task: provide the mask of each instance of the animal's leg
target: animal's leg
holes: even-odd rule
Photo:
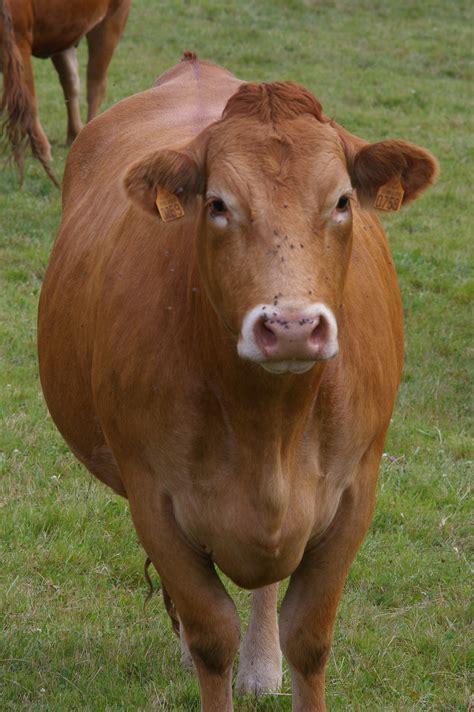
[[[236,684],[238,690],[242,693],[250,693],[256,695],[277,691],[281,687],[282,671],[282,656],[279,641],[277,610],[278,583],[253,591],[250,620],[247,631],[240,647],[240,654],[239,667]]]
[[[359,472],[359,485],[346,490],[343,495],[334,521],[322,539],[313,545],[309,545],[299,566],[292,576],[280,612],[280,636],[281,646],[290,668],[292,678],[293,712],[325,712],[325,667],[329,655],[336,610],[348,569],[367,530],[373,506],[376,475],[380,453],[378,453],[376,468],[372,467],[370,472]]]
[[[209,557],[188,542],[176,521],[171,497],[157,491],[154,478],[141,473],[140,479],[126,485],[132,515],[136,529],[148,555],[157,569],[164,586],[169,593],[178,614],[200,683],[202,712],[232,712],[232,664],[239,645],[239,622],[235,606],[225,590]]]
[[[80,92],[80,84],[76,48],[73,46],[68,49],[54,55],[51,58],[55,68],[58,73],[64,95],[67,110],[68,120],[66,145],[70,146],[81,129],[82,125],[80,114],[80,104],[79,100]]]
[[[114,3],[104,19],[87,34],[87,38],[89,53],[87,72],[87,94],[88,112],[87,121],[93,119],[97,113],[105,92],[107,78],[107,70],[114,51],[125,25],[130,7],[131,0],[121,0],[123,1]]]

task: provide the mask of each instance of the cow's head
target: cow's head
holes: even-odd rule
[[[309,91],[291,82],[268,84],[244,84],[228,102],[221,120],[210,126],[184,149],[157,151],[131,168],[124,181],[131,199],[160,220],[155,203],[158,188],[177,196],[186,216],[198,225],[197,236],[199,266],[211,302],[225,324],[236,337],[238,354],[274,373],[305,372],[317,361],[331,358],[338,352],[337,317],[351,251],[352,235],[352,203],[356,199],[366,207],[373,206],[380,188],[394,180],[403,190],[403,203],[416,198],[434,179],[437,164],[428,152],[402,141],[385,141],[371,145],[354,137],[324,118],[320,104]]]

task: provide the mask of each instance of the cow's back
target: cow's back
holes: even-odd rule
[[[225,70],[205,61],[189,59],[183,61],[160,76],[153,88],[124,99],[99,116],[84,128],[72,147],[65,169],[63,196],[63,220],[74,212],[79,202],[89,205],[96,199],[103,206],[105,198],[116,201],[116,214],[127,208],[122,183],[122,179],[130,166],[151,151],[166,148],[177,148],[187,143],[207,126],[219,118],[228,98],[235,92],[241,82]]]

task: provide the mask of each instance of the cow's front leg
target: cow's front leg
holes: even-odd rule
[[[153,478],[146,476],[127,488],[132,516],[138,534],[148,555],[156,568],[175,605],[200,683],[202,712],[232,712],[232,667],[239,643],[239,621],[235,607],[223,586],[210,559],[187,541],[174,516],[172,502],[169,496],[158,492]]]
[[[247,630],[240,647],[240,658],[236,686],[240,693],[247,693],[258,695],[277,691],[281,687],[282,673],[282,657],[279,640],[277,613],[278,583],[252,591],[251,616]]]
[[[372,484],[358,490],[346,490],[342,497],[335,519],[322,539],[313,545],[309,545],[298,568],[292,575],[280,612],[280,641],[283,652],[288,662],[292,678],[293,712],[325,712],[325,667],[329,654],[337,606],[349,567],[366,532],[370,519],[374,497],[375,481],[372,477]]]
[[[51,58],[54,66],[58,74],[63,91],[66,105],[68,119],[67,130],[66,145],[70,146],[78,134],[82,127],[79,98],[80,96],[80,83],[76,48],[74,46],[55,54]]]

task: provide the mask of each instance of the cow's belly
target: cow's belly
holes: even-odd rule
[[[69,48],[78,43],[81,38],[104,19],[109,3],[105,0],[91,0],[69,3],[69,7],[62,2],[51,5],[51,0],[44,7],[44,3],[35,8],[35,18],[32,50],[34,57],[45,58]],[[51,15],[56,16],[56,21],[51,23]]]
[[[280,488],[275,484],[272,498],[240,486],[225,487],[213,496],[201,496],[194,493],[179,494],[173,497],[174,510],[177,522],[192,545],[208,553],[221,570],[239,586],[250,589],[260,587],[283,579],[292,574],[300,562],[309,540],[316,537],[326,529],[335,515],[342,491],[340,487],[317,486],[313,483],[300,483]]]

